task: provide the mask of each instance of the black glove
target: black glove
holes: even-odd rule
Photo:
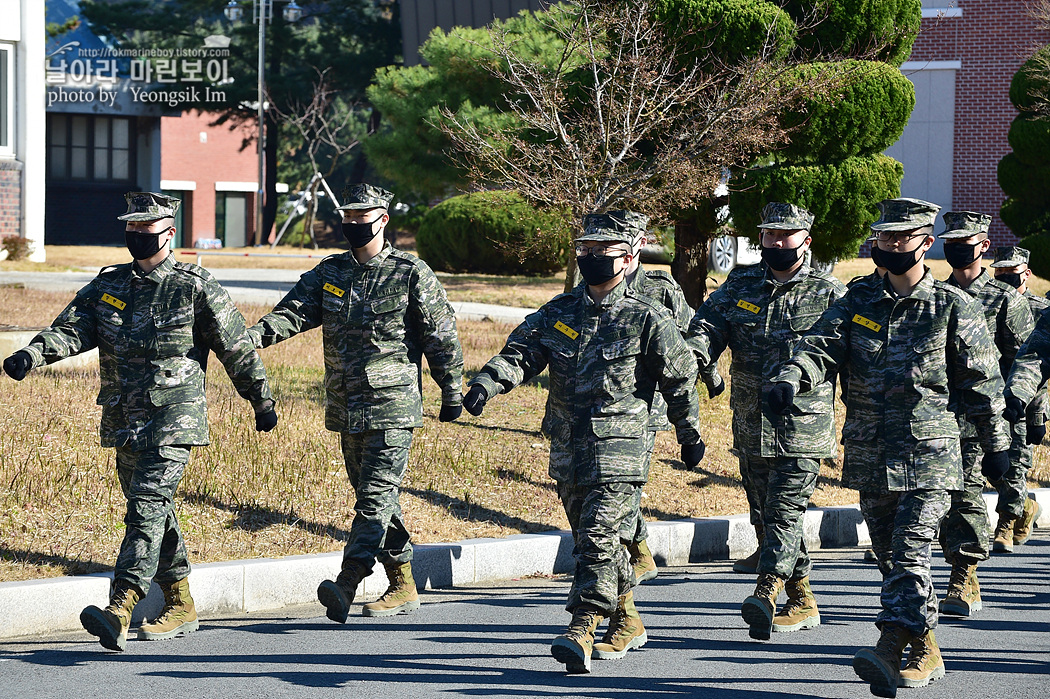
[[[32,366],[32,357],[26,352],[21,350],[16,352],[4,360],[3,365],[3,370],[12,378],[18,381],[22,381]]]
[[[1015,424],[1019,422],[1024,418],[1025,410],[1025,405],[1016,397],[1010,396],[1005,399],[1006,407],[1003,413],[1003,417],[1011,424]]]
[[[461,416],[463,408],[462,405],[442,405],[440,409],[439,418],[439,422],[450,422],[456,420]]]
[[[480,385],[476,384],[471,386],[463,401],[463,406],[472,416],[480,416],[489,397],[485,388]]]
[[[717,373],[710,377],[705,377],[704,382],[707,388],[709,399],[712,399],[722,394],[725,390],[725,380]]]
[[[793,386],[786,382],[775,382],[770,388],[768,392],[768,403],[772,412],[778,415],[783,415],[787,413],[792,406],[795,394],[795,390]]]
[[[1002,480],[1009,468],[1010,464],[1009,455],[1007,451],[999,451],[985,454],[982,460],[981,469],[982,474],[990,481],[995,482]]]
[[[265,412],[257,413],[255,417],[256,429],[257,432],[268,432],[274,429],[278,422],[278,415],[272,407]]]
[[[686,466],[692,469],[696,468],[701,461],[705,453],[706,448],[703,441],[699,440],[696,444],[685,444],[681,445],[681,457]]]
[[[1038,424],[1028,424],[1026,432],[1026,444],[1031,445],[1038,445],[1042,443],[1047,433],[1045,423],[1040,423]]]

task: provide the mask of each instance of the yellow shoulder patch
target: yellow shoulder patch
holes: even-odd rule
[[[851,321],[875,332],[879,332],[882,328],[882,325],[864,317],[858,314],[855,314]]]
[[[758,314],[762,310],[760,306],[753,304],[744,300],[738,300],[737,307],[741,308],[750,312],[754,314]]]
[[[575,340],[579,335],[579,333],[560,321],[557,321],[554,326],[555,329],[561,332],[570,338],[570,339]]]
[[[324,283],[323,290],[331,293],[341,298],[345,295],[345,291],[329,283]]]
[[[119,310],[124,310],[127,304],[121,300],[107,293],[104,293],[101,298],[102,301],[117,308]]]

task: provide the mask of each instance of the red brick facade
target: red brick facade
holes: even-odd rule
[[[186,181],[195,183],[195,190],[184,192],[183,246],[190,247],[194,239],[215,237],[216,182],[257,182],[258,155],[254,145],[255,125],[231,129],[229,125],[210,126],[218,115],[189,111],[178,117],[161,117],[161,181]],[[248,216],[246,238],[254,240],[254,216]],[[248,211],[254,211],[255,193],[248,194]],[[251,139],[245,149],[241,147],[247,139]]]
[[[7,235],[21,235],[22,170],[22,164],[14,160],[0,160],[0,237]]]
[[[1035,21],[1026,14],[1027,0],[945,0],[944,5],[961,9],[961,16],[924,19],[909,61],[961,61],[961,68],[956,72],[955,95],[954,149],[952,209],[971,210],[992,214],[991,235],[996,244],[1014,244],[1017,239],[999,218],[998,212],[1005,197],[997,182],[997,163],[1010,149],[1007,138],[1010,125],[1018,113],[1009,100],[1009,86],[1014,74],[1037,46],[1050,42],[1050,34],[1040,31]]]

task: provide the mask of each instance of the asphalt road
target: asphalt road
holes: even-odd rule
[[[569,617],[563,609],[568,580],[521,579],[495,586],[426,593],[420,612],[384,620],[352,616],[344,627],[326,620],[317,605],[275,613],[204,620],[200,632],[168,642],[130,642],[126,653],[105,652],[85,632],[60,638],[0,643],[0,697],[134,696],[139,697],[690,697],[746,699],[756,697],[868,697],[868,689],[851,671],[853,652],[875,642],[879,576],[874,566],[861,562],[859,550],[817,553],[813,580],[824,623],[814,630],[774,635],[770,642],[751,641],[739,613],[740,602],[752,591],[753,579],[732,573],[725,561],[667,570],[635,593],[651,641],[619,661],[595,661],[592,674],[567,676],[549,654],[550,640],[563,631]],[[1050,540],[1045,531],[1012,556],[997,556],[979,569],[985,608],[971,619],[944,618],[937,632],[947,666],[948,676],[925,689],[901,690],[900,697],[1044,698],[1050,675]],[[943,596],[949,569],[938,559],[934,578]]]

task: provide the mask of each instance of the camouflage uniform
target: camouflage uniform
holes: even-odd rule
[[[490,398],[508,391],[550,368],[550,475],[556,482],[574,535],[576,570],[567,606],[569,612],[584,604],[611,614],[616,610],[618,597],[629,592],[635,583],[619,535],[626,518],[631,517],[635,492],[649,477],[650,413],[657,385],[665,398],[680,444],[694,444],[699,441],[698,400],[695,388],[696,363],[670,317],[655,301],[627,294],[625,283],[620,283],[599,303],[592,302],[584,282],[569,293],[561,294],[530,315],[511,333],[503,350],[483,367],[469,385],[482,387]]]
[[[322,326],[325,369],[325,428],[339,433],[346,469],[356,497],[355,514],[343,558],[343,571],[358,579],[369,576],[377,559],[388,569],[412,560],[412,546],[400,513],[399,490],[406,469],[413,428],[422,426],[421,381],[421,356],[426,355],[431,376],[441,389],[443,406],[460,406],[463,362],[453,311],[443,288],[431,269],[418,257],[396,250],[386,243],[379,254],[362,264],[349,252],[330,256],[304,275],[279,304],[250,330],[260,347],[268,347],[314,327]]]
[[[774,574],[796,580],[809,574],[811,564],[802,533],[802,518],[816,483],[820,459],[835,455],[833,378],[815,384],[810,391],[800,396],[792,413],[777,417],[763,407],[761,389],[790,355],[791,348],[831,304],[844,295],[846,287],[832,276],[811,268],[807,258],[789,281],[778,282],[764,263],[734,270],[725,282],[706,299],[690,323],[687,339],[702,366],[712,366],[727,347],[732,351],[730,404],[733,411],[733,446],[739,462],[753,525],[765,523],[758,572]],[[792,207],[808,216],[790,222],[792,229],[808,229],[813,220],[810,212]]]
[[[982,447],[976,430],[956,405],[955,409],[960,415],[960,430],[964,480],[963,488],[952,492],[952,505],[941,527],[940,538],[941,547],[947,561],[952,564],[958,554],[971,561],[988,560],[991,533],[986,506],[982,496],[985,480],[981,470]],[[982,268],[981,274],[962,291],[978,302],[998,352],[1000,374],[1007,377],[1018,349],[1031,332],[1034,324],[1028,303],[1010,286],[994,279]],[[939,237],[947,239],[968,237],[987,231],[989,217],[968,212],[947,212],[944,217],[948,230]],[[1022,467],[1014,460],[1021,455],[1018,450],[1010,449],[1011,466],[1007,478]],[[1014,442],[1024,443],[1025,426],[1022,422],[1013,428]],[[945,281],[956,288],[961,288],[953,275]],[[1023,508],[1023,500],[1018,504]]]
[[[205,369],[209,350],[216,353],[241,396],[251,402],[257,414],[273,408],[264,368],[245,329],[244,320],[224,289],[205,270],[195,265],[176,262],[171,254],[147,275],[135,262],[106,268],[81,291],[59,316],[26,347],[35,368],[98,347],[101,385],[97,403],[102,406],[100,434],[103,447],[115,447],[118,478],[127,502],[126,530],[115,568],[115,582],[131,584],[145,594],[152,582],[173,583],[189,576],[190,568],[172,500],[193,445],[208,445],[207,409],[205,399]]]
[[[958,421],[948,402],[949,393],[959,392],[969,420],[975,425],[986,451],[1004,451],[1009,443],[1008,429],[1001,416],[1004,405],[996,351],[978,308],[960,290],[933,279],[928,270],[909,297],[898,297],[888,282],[855,284],[840,301],[831,307],[796,346],[789,361],[773,379],[803,391],[830,378],[843,366],[850,371],[843,438],[845,449],[842,485],[859,490],[861,506],[875,550],[892,550],[892,570],[884,579],[878,625],[897,624],[917,637],[936,625],[937,616],[930,570],[930,550],[938,525],[949,505],[949,491],[962,487]]]

